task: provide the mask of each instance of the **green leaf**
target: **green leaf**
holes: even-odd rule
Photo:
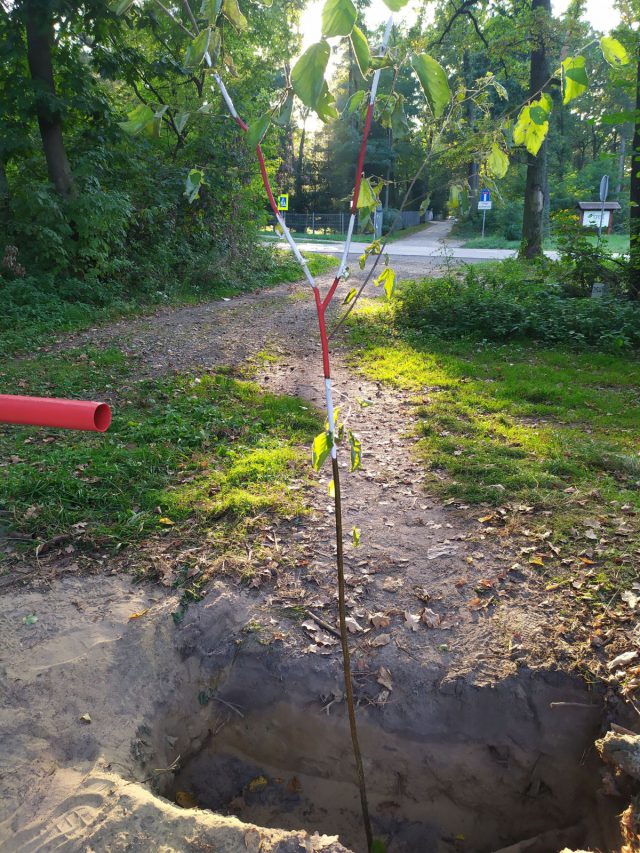
[[[447,76],[445,70],[437,61],[427,54],[420,54],[413,57],[412,66],[416,73],[435,118],[440,118],[451,99],[451,93]]]
[[[324,122],[337,119],[339,115],[338,111],[335,105],[335,98],[329,89],[325,80],[321,92],[316,104],[315,110],[319,118]]]
[[[240,9],[237,0],[223,0],[222,11],[225,16],[233,25],[238,31],[244,31],[248,26],[246,18]]]
[[[360,543],[361,534],[361,530],[357,527],[353,525],[352,532],[352,539],[354,547],[358,547]]]
[[[325,84],[324,77],[330,54],[330,48],[328,43],[323,40],[310,46],[298,60],[291,71],[291,80],[294,91],[305,106],[315,109]]]
[[[195,39],[193,39],[186,52],[184,62],[185,69],[193,70],[198,68],[203,61],[208,49],[211,36],[211,29],[207,28],[200,33]]]
[[[360,73],[365,76],[371,64],[371,54],[367,39],[358,26],[354,25],[353,29],[350,36],[351,43]]]
[[[408,2],[408,0],[384,0],[386,6],[391,10],[395,12],[401,10]]]
[[[397,140],[401,140],[407,136],[409,132],[409,126],[407,117],[404,108],[404,100],[402,96],[398,96],[397,98],[391,114],[391,127],[393,135]]]
[[[133,4],[134,0],[119,0],[119,2],[115,2],[110,4],[110,8],[116,15],[121,16],[125,14],[130,8]]]
[[[285,100],[280,106],[276,115],[272,117],[273,122],[279,126],[285,127],[290,125],[294,98],[293,93],[290,90]]]
[[[153,120],[145,126],[144,130],[145,134],[151,137],[159,138],[162,120],[162,118],[168,109],[168,105],[163,105],[154,113]]]
[[[386,68],[393,67],[393,61],[389,55],[385,54],[384,56],[372,56],[370,62],[370,68],[373,70],[383,69]]]
[[[381,252],[381,247],[380,240],[376,239],[370,244],[365,248],[364,253],[360,256],[359,261],[360,270],[365,268],[367,258],[371,255],[379,255]]]
[[[603,36],[600,40],[600,45],[604,58],[611,66],[616,67],[627,65],[629,61],[629,57],[625,48],[618,40],[610,36]]]
[[[382,185],[379,185],[375,190],[368,178],[364,178],[361,182],[356,206],[358,209],[371,210],[376,210],[378,203],[378,193]]]
[[[119,122],[120,127],[126,132],[132,134],[140,133],[146,126],[153,122],[154,118],[154,113],[152,109],[149,105],[139,105],[127,114],[127,121]]]
[[[372,843],[371,849],[370,853],[387,853],[387,849],[386,845],[382,840],[378,839],[374,839]]]
[[[357,15],[357,11],[351,0],[326,0],[325,4],[322,10],[322,35],[325,37],[346,36],[350,34],[354,26]]]
[[[200,11],[200,17],[206,19],[209,26],[212,27],[214,26],[220,13],[222,6],[222,0],[202,0]]]
[[[568,57],[562,63],[563,101],[565,105],[588,89],[589,82],[585,69],[585,59],[582,55],[575,57]]]
[[[362,468],[362,448],[360,440],[359,440],[350,429],[348,435],[350,447],[350,452],[351,462],[350,471],[353,472]]]
[[[357,289],[355,288],[351,288],[343,301],[343,304],[346,305],[350,303],[356,297],[357,293]]]
[[[513,132],[513,137],[515,145],[524,145],[529,153],[536,156],[549,130],[549,121],[539,124],[533,121],[530,114],[530,106],[525,106],[520,113]],[[535,102],[531,106],[539,105],[539,102]]]
[[[492,147],[491,152],[487,160],[487,170],[494,178],[503,178],[507,173],[509,165],[509,158],[495,142]]]
[[[204,174],[202,170],[196,169],[191,169],[186,180],[185,195],[190,203],[192,203],[199,198],[199,193],[202,186],[205,185]]]
[[[335,496],[335,483],[333,479],[329,482],[328,487],[328,493],[330,497],[334,498]]]
[[[246,136],[246,140],[249,147],[254,148],[261,142],[270,124],[270,114],[264,114],[253,122],[249,124]]]
[[[174,122],[176,129],[179,134],[182,134],[183,131],[189,118],[189,112],[183,112],[178,114],[174,118]]]
[[[348,101],[347,110],[350,114],[356,111],[360,107],[364,100],[367,93],[363,90],[359,90],[354,93]]]
[[[460,205],[462,193],[461,188],[457,185],[452,185],[450,188],[448,206],[452,209],[457,209]]]
[[[390,267],[386,267],[378,277],[373,282],[374,286],[379,286],[383,284],[387,299],[390,299],[395,290],[396,280],[396,272]]]
[[[541,125],[545,123],[548,119],[548,113],[538,104],[530,105],[529,111],[529,115],[532,121],[537,124]]]
[[[332,439],[330,434],[327,430],[317,435],[313,442],[312,451],[312,466],[315,471],[319,471],[331,452],[332,444]]]

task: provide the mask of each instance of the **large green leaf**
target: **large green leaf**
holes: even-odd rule
[[[541,124],[534,121],[531,116],[531,106],[539,105],[539,102],[535,102],[531,105],[525,106],[520,113],[513,132],[513,137],[515,145],[524,145],[529,153],[535,156],[538,152],[547,135],[549,128],[549,122],[545,121]]]
[[[612,66],[617,67],[628,64],[629,58],[625,47],[615,38],[609,36],[605,36],[600,39],[600,44],[604,58]]]
[[[351,0],[326,0],[325,4],[322,11],[322,35],[325,37],[346,36],[350,34],[354,26],[357,15],[357,11]]]
[[[503,178],[507,173],[509,165],[509,158],[499,146],[494,142],[486,163],[487,171],[493,176],[497,178]]]
[[[174,117],[174,123],[176,130],[181,135],[185,127],[189,118],[189,112],[181,112]]]
[[[585,69],[585,59],[583,56],[567,57],[562,63],[563,101],[565,105],[588,89],[589,81]]]
[[[264,114],[253,122],[249,124],[246,136],[247,143],[249,147],[254,148],[261,142],[270,124],[270,114]]]
[[[278,125],[284,127],[288,126],[290,124],[291,120],[293,104],[293,92],[290,91],[285,100],[280,106],[277,113],[272,118],[273,122]]]
[[[331,434],[325,431],[316,436],[313,442],[312,451],[312,465],[315,471],[319,471],[331,452],[332,444]]]
[[[398,11],[404,7],[410,0],[384,0],[385,4],[390,10],[394,11]]]
[[[220,13],[222,6],[222,0],[202,0],[200,11],[200,17],[206,20],[210,27],[214,26]]]
[[[338,111],[335,105],[335,98],[329,89],[325,81],[320,95],[316,103],[315,109],[320,119],[325,123],[329,121],[337,119],[339,115]]]
[[[350,447],[350,458],[351,462],[350,467],[350,471],[353,472],[362,468],[362,447],[361,442],[353,432],[349,431],[348,435]]]
[[[139,105],[127,114],[127,121],[119,122],[120,127],[126,132],[132,134],[138,134],[148,125],[154,121],[154,112],[149,105]]]
[[[192,70],[197,69],[204,59],[205,54],[207,53],[211,36],[211,28],[206,28],[193,40],[187,49],[184,61],[184,68]]]
[[[441,117],[451,98],[451,93],[447,76],[445,70],[437,61],[427,54],[420,54],[413,57],[412,65],[417,75],[435,118]]]
[[[373,211],[377,208],[378,202],[378,194],[368,178],[364,178],[361,182],[356,205],[358,209],[365,211]]]
[[[371,54],[367,39],[362,31],[356,26],[354,26],[350,36],[352,48],[360,71],[363,76],[367,73],[371,62]]]
[[[390,267],[386,267],[378,277],[373,282],[374,286],[378,286],[383,285],[388,301],[395,291],[396,279],[396,272]]]
[[[363,102],[367,94],[366,90],[359,90],[354,93],[349,100],[347,106],[347,112],[350,114],[354,112],[359,109]]]
[[[224,15],[233,25],[239,32],[247,28],[247,19],[241,11],[238,4],[237,0],[223,0],[222,9]]]
[[[199,198],[199,192],[201,187],[205,184],[204,173],[198,169],[192,169],[187,176],[184,195],[185,195],[190,203]]]
[[[323,40],[310,46],[298,60],[292,69],[291,76],[292,85],[296,94],[305,106],[315,109],[319,98],[323,91],[324,82],[324,75],[330,55],[330,48],[328,43]]]

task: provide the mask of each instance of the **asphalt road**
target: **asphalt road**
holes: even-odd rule
[[[448,239],[453,222],[449,221],[433,223],[425,230],[387,244],[385,251],[390,257],[413,258],[427,258],[442,263],[448,258],[453,260],[470,261],[503,260],[518,255],[516,250],[462,248],[459,241]],[[316,253],[341,254],[344,249],[344,241],[326,242],[296,241],[300,249],[305,252]],[[350,246],[349,256],[362,254],[364,243],[357,242]],[[546,256],[557,260],[558,252],[546,251]],[[286,248],[286,241],[280,241],[277,246]]]

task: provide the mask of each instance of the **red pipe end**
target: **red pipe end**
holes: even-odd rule
[[[110,426],[112,419],[112,415],[110,407],[107,404],[101,403],[96,408],[94,414],[94,426],[96,431],[101,432],[105,432]]]

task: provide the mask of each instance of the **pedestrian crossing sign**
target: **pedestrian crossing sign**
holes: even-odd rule
[[[288,211],[289,203],[289,194],[280,194],[278,197],[278,211]]]

